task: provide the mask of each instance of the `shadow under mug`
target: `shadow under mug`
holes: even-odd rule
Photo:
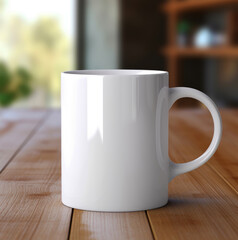
[[[136,211],[157,208],[165,205],[168,201],[168,183],[177,175],[196,169],[207,161],[214,153],[219,145],[222,129],[221,119],[217,108],[212,100],[206,94],[194,89],[181,87],[169,88],[168,73],[164,71],[136,70],[80,70],[78,71],[69,71],[62,73],[61,78],[62,155],[62,203],[70,207],[84,210],[117,212],[124,211]],[[177,164],[171,161],[168,156],[168,113],[170,108],[176,100],[187,97],[197,99],[205,105],[212,115],[214,126],[214,133],[212,141],[207,150],[199,158],[187,163]]]

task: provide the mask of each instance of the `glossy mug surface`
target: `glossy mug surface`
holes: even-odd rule
[[[70,71],[62,73],[61,78],[62,155],[62,202],[69,207],[86,210],[99,211],[136,211],[157,208],[166,204],[168,200],[168,184],[175,176],[192,170],[204,164],[215,152],[220,141],[222,125],[219,113],[215,105],[210,98],[201,92],[190,88],[169,88],[168,72],[162,71],[136,70],[80,70],[78,71]],[[168,156],[168,112],[173,103],[178,99],[185,97],[195,98],[205,104],[211,113],[214,124],[214,133],[212,142],[204,154],[191,162],[180,164],[173,163]]]

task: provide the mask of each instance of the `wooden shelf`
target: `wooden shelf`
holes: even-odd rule
[[[166,3],[163,5],[162,9],[169,12],[182,12],[196,10],[207,9],[212,8],[225,7],[231,5],[235,5],[235,3],[238,7],[238,0],[186,0],[182,1],[174,1]],[[161,6],[159,6],[159,9],[161,9]]]
[[[179,58],[183,57],[184,58],[200,57],[201,58],[238,58],[238,46],[234,46],[238,41],[238,34],[236,30],[237,28],[237,20],[238,0],[171,0],[167,0],[167,2],[158,4],[158,8],[161,14],[163,10],[167,18],[167,47],[165,48],[159,49],[159,54],[165,54],[167,59],[167,69],[170,74],[170,82],[171,86],[176,86],[180,85],[180,81],[179,77],[180,75]],[[224,9],[229,8],[227,12],[228,12],[226,25],[226,31],[225,33],[228,40],[226,46],[218,47],[205,48],[187,47],[182,48],[177,46],[177,30],[178,24],[181,18],[180,16],[187,13],[198,13],[195,18],[199,23],[199,14],[203,11],[207,11],[208,14],[213,11],[217,9]],[[202,20],[201,23],[202,26]]]
[[[186,47],[182,48],[176,47],[178,48],[171,48],[169,47],[159,51],[161,54],[161,52],[169,56],[189,57],[238,57],[238,47],[223,47],[203,48],[194,48]]]

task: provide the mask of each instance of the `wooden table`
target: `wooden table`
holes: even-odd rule
[[[89,239],[93,240],[100,239],[141,239],[145,240],[158,239],[238,239],[238,186],[237,182],[238,176],[238,110],[222,110],[223,128],[223,134],[222,141],[218,150],[214,156],[207,164],[192,172],[177,177],[169,185],[169,204],[163,208],[147,211],[124,213],[104,213],[80,211],[63,206],[61,202],[60,169],[60,112],[56,110],[0,110],[0,239],[58,239]],[[170,133],[169,137],[170,157],[177,162],[189,161],[200,155],[208,146],[211,139],[213,130],[211,117],[206,110],[175,110],[170,112]]]

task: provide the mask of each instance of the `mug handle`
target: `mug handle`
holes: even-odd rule
[[[197,90],[191,88],[181,87],[176,87],[174,88],[170,88],[169,91],[169,99],[168,97],[169,105],[169,109],[171,108],[175,101],[176,101],[181,98],[193,98],[199,101],[205,105],[211,113],[214,125],[214,131],[213,138],[209,146],[205,152],[199,157],[187,163],[182,163],[178,164],[173,162],[174,161],[169,160],[169,181],[170,181],[175,177],[178,175],[188,172],[195,169],[199,167],[209,160],[211,157],[215,152],[220,142],[221,137],[222,133],[222,124],[220,115],[218,109],[215,104],[208,96],[201,92]]]

